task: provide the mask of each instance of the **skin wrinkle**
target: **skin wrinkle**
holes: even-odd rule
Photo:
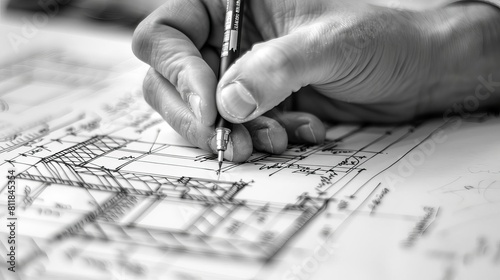
[[[361,84],[375,84],[378,86],[371,87],[369,91],[370,93],[366,95],[364,100],[360,101],[363,103],[377,103],[377,99],[384,100],[384,93],[389,92],[384,88],[392,86],[392,79],[383,80],[383,73],[376,70],[380,67],[379,65],[383,64],[382,58],[384,51],[388,51],[386,46],[380,46],[375,50],[375,54],[373,57],[362,71],[361,76],[364,72],[364,79],[360,81],[357,87],[361,87]],[[394,80],[394,73],[388,76],[391,76]],[[380,55],[375,55],[378,53]]]
[[[198,134],[196,126],[194,122],[190,122],[186,125],[181,126],[186,128],[183,129],[185,129],[184,134],[180,134],[182,135],[186,135],[190,143],[196,146],[197,146],[200,144],[198,143],[200,139],[197,136]]]
[[[185,104],[189,104],[189,95],[193,94],[190,88],[189,87],[189,83],[187,83],[188,79],[184,77],[189,77],[189,75],[186,75],[187,70],[184,66],[177,73],[176,78],[177,84],[173,84],[176,89],[180,94],[181,98],[187,103]]]
[[[301,30],[306,30],[313,25],[318,22],[320,22],[319,17],[320,19],[323,15],[323,11],[319,11],[309,14],[305,14],[292,17],[294,18],[289,18],[286,24],[284,30],[288,31],[288,33],[292,33]],[[315,31],[314,29],[312,30],[308,30],[308,32]]]
[[[480,69],[477,65],[488,65],[488,61],[495,61],[481,52],[484,40],[484,32],[478,32],[478,29],[485,30],[478,25],[470,22],[474,17],[467,15],[468,20],[461,21],[455,15],[441,24],[445,26],[456,26],[457,31],[451,32],[445,37],[443,33],[433,34],[435,36],[439,36],[443,46],[439,49],[446,55],[442,56],[436,55],[442,59],[454,61],[449,57],[460,57],[464,53],[471,53],[480,59],[471,64],[466,60],[457,60],[455,64],[451,64],[446,68],[440,70],[443,72],[432,74],[439,78],[441,82],[434,81],[434,83],[440,84],[442,89],[444,84],[450,85],[457,90],[458,94],[453,95],[437,89],[433,90],[429,94],[434,99],[439,99],[439,96],[452,96],[446,101],[446,106],[451,106],[457,102],[461,102],[465,95],[470,95],[473,89],[463,92],[463,89],[468,88],[470,84],[477,84],[478,81],[467,76],[472,74],[473,78],[477,77],[478,73],[484,73],[480,75],[488,73],[495,72],[495,66],[484,67],[491,70]],[[426,109],[436,112],[440,110],[436,100]],[[466,11],[462,8],[456,7],[455,10]],[[480,20],[481,24],[492,21]],[[445,29],[437,26],[438,30]],[[478,20],[477,15],[474,19]],[[491,42],[493,46],[496,43]]]
[[[311,85],[323,83],[329,80],[333,71],[326,70],[331,67],[325,64],[323,57],[324,53],[331,53],[331,56],[334,56],[335,41],[329,38],[334,37],[334,33],[339,32],[330,24],[321,23],[319,21],[309,27],[313,30],[303,29],[298,29],[293,32],[295,32],[304,34],[304,41],[306,45],[310,46],[305,53],[304,57],[304,61],[310,61],[311,64],[316,65],[317,69],[316,71],[307,71],[303,74],[308,76],[305,80],[309,80]],[[304,82],[301,86],[308,86]]]
[[[380,100],[387,100],[390,96],[390,92],[396,92],[396,99],[392,102],[403,101],[405,98],[405,96],[412,97],[404,93],[411,88],[410,84],[412,80],[407,78],[414,74],[412,73],[403,73],[405,68],[407,68],[406,64],[410,64],[407,57],[402,54],[406,48],[395,47],[390,49],[383,50],[383,51],[394,52],[399,53],[393,57],[394,61],[391,69],[391,64],[380,68],[385,70],[389,74],[385,74],[384,72],[379,73],[380,76],[388,76],[393,78],[388,79],[384,82],[380,83],[379,87],[372,90],[378,93],[376,97]],[[394,85],[399,85],[399,87],[395,88]],[[373,103],[377,103],[376,101]]]
[[[489,37],[486,35],[486,31],[487,27],[484,28],[479,28],[479,32],[478,36],[482,39],[480,39],[481,43],[481,47],[479,51],[481,56],[483,56],[487,54],[488,53],[487,48],[486,39],[484,39]]]
[[[152,42],[152,46],[151,59],[153,63],[153,67],[156,69],[160,70],[161,74],[165,76],[175,87],[177,83],[177,75],[172,75],[168,69],[169,62],[165,61],[171,57],[165,57],[169,54],[163,51],[164,46],[162,44],[161,40],[155,41],[157,40],[153,40]]]
[[[183,52],[177,52],[173,55],[165,52],[162,52],[163,55],[160,55],[160,64],[159,68],[161,69],[162,73],[171,83],[175,88],[179,88],[179,78],[182,78],[183,72],[187,70],[186,65],[190,65],[190,61],[191,57],[190,56],[186,56],[187,54]],[[183,85],[189,86],[189,83],[180,83]],[[161,47],[165,47],[164,45]]]
[[[305,63],[300,56],[291,57],[290,53],[291,54],[297,54],[301,51],[296,51],[290,52],[290,50],[284,49],[284,46],[279,45],[273,49],[277,50],[268,58],[275,63],[266,63],[266,66],[271,66],[271,68],[265,69],[269,76],[273,76],[270,80],[275,84],[275,87],[284,84],[288,85],[288,89],[290,93],[298,90],[302,87],[306,85],[302,82],[297,85],[298,79],[303,80],[304,75],[308,75],[302,71],[297,70],[306,70],[301,64]],[[293,81],[288,81],[289,77],[296,77],[297,79]],[[277,104],[282,102],[284,99],[283,97]],[[291,49],[296,47],[290,46]],[[283,71],[284,68],[287,71]]]
[[[345,88],[339,88],[339,91],[349,92],[348,98],[351,102],[356,101],[364,103],[371,103],[380,97],[375,93],[381,92],[377,88],[373,88],[373,87],[369,89],[370,94],[367,94],[361,89],[366,88],[363,84],[370,84],[372,80],[377,80],[375,76],[378,74],[377,70],[381,60],[383,50],[382,47],[375,47],[377,48],[374,53],[366,63],[365,65],[360,66],[357,73],[353,74],[350,78],[346,77],[348,79],[348,83],[345,83]],[[360,88],[359,90],[356,88]]]
[[[195,83],[191,82],[194,76],[198,78],[198,74],[200,69],[194,69],[191,65],[195,64],[195,60],[197,65],[204,66],[205,62],[199,57],[189,56],[179,60],[183,65],[177,75],[179,83],[176,87],[177,91],[182,94],[191,93],[199,94],[193,87]],[[189,99],[183,99],[187,102]],[[207,67],[210,69],[210,66]]]
[[[483,28],[481,28],[481,29],[483,37],[482,43],[483,41],[483,48],[482,46],[483,51],[482,53],[483,55],[487,55],[491,53],[494,53],[497,49],[495,42],[499,42],[500,33],[497,27],[500,22],[498,19],[496,22],[482,22],[481,24]],[[496,6],[495,12],[497,16],[497,18],[500,18],[500,8],[499,10]]]
[[[146,54],[148,54],[152,53],[152,47],[148,42],[147,38],[148,33],[143,30],[149,30],[150,26],[150,22],[148,21],[144,21],[144,22],[140,24],[136,30],[134,32],[134,39],[132,45],[132,49],[134,54],[142,60],[147,61],[143,58],[150,56]]]
[[[326,86],[328,86],[339,83],[340,84],[344,84],[347,80],[346,78],[350,76],[358,67],[358,62],[362,58],[362,53],[359,49],[355,48],[351,45],[346,43],[340,38],[339,40],[344,47],[349,48],[350,53],[349,54],[349,59],[344,56],[348,54],[343,53],[344,50],[338,50],[341,52],[340,57],[342,64],[335,69],[331,71],[332,75],[330,80],[334,82],[327,83]],[[336,69],[341,69],[345,69],[341,72]],[[353,52],[355,53],[353,58]]]
[[[288,1],[275,1],[267,4],[273,7],[260,6],[259,13],[263,15],[257,18],[257,27],[263,31],[262,33],[264,40],[267,40],[286,35],[294,32],[296,28],[299,28],[304,25],[307,26],[309,22],[315,21],[323,13],[323,9],[318,8],[318,7],[313,10],[302,11],[298,14],[296,4],[288,4]],[[274,14],[270,15],[268,11],[274,11]],[[250,7],[254,8],[255,4]],[[253,13],[255,17],[257,13]]]
[[[376,45],[377,42],[373,43],[376,39],[381,40],[377,38],[383,31],[378,29],[369,21],[373,21],[373,15],[370,18],[361,23],[354,22],[350,27],[345,29],[341,34],[340,40],[346,44],[348,48],[353,48],[359,54],[366,54],[368,50],[375,54],[375,52],[371,46]],[[356,56],[356,60],[354,61],[345,60],[346,63],[353,65],[357,65],[361,58],[360,56]],[[337,80],[343,79],[351,75],[356,68],[352,68],[348,75],[346,75],[341,78],[337,78]],[[361,42],[368,42],[369,46],[365,44],[359,45],[358,43],[361,38]],[[379,24],[378,28],[381,29],[385,24]],[[364,35],[370,30],[371,35]],[[355,26],[354,30],[351,26]],[[348,40],[352,38],[354,40]]]
[[[373,55],[365,64],[364,66],[360,66],[356,63],[351,63],[352,67],[350,69],[349,73],[334,81],[327,84],[321,86],[320,89],[329,92],[325,95],[333,98],[337,98],[340,100],[351,102],[353,101],[353,94],[344,95],[344,96],[338,94],[343,93],[351,91],[352,93],[352,87],[356,87],[359,83],[359,81],[353,82],[354,80],[359,79],[359,75],[362,73],[365,68],[367,68],[370,63],[370,61],[374,59]],[[361,59],[358,58],[357,61]]]
[[[143,93],[145,101],[152,107],[155,108],[155,107],[151,99],[154,97],[158,96],[157,94],[153,94],[153,90],[157,88],[152,83],[152,76],[150,73],[152,68],[150,68],[143,81]]]
[[[185,122],[181,123],[182,120],[189,119],[193,119],[193,113],[185,108],[180,109],[182,110],[176,110],[172,117],[172,123],[174,128],[178,128],[178,132],[185,137],[192,144],[197,146],[200,139],[198,137],[198,130],[195,122]]]
[[[350,81],[347,77],[352,76],[357,67],[357,63],[347,63],[350,61],[346,60],[342,60],[343,65],[342,63],[341,65],[345,70],[343,75],[339,76],[340,74],[336,69],[332,69],[332,71],[330,71],[332,74],[331,78],[332,82],[331,82],[324,84],[315,85],[315,88],[319,89],[321,91],[327,92],[331,90],[334,91],[335,89],[333,88],[337,87],[339,88],[344,85]],[[356,57],[356,62],[359,61],[360,57],[360,53],[359,51]],[[348,65],[345,68],[344,65]]]
[[[332,85],[336,86],[338,92],[355,92],[355,95],[365,95],[361,92],[364,84],[370,83],[370,80],[379,80],[379,76],[387,76],[394,77],[380,84],[378,88],[371,88],[370,91],[369,98],[364,97],[360,100],[349,95],[351,98],[346,99],[352,102],[354,100],[365,103],[375,103],[379,100],[383,100],[387,97],[383,95],[387,95],[394,91],[393,84],[400,84],[402,85],[400,90],[403,90],[405,81],[410,79],[405,79],[406,75],[401,75],[400,69],[404,68],[403,62],[399,63],[399,69],[397,69],[398,63],[394,63],[393,69],[387,69],[387,67],[379,67],[383,52],[387,51],[392,52],[401,52],[400,49],[407,50],[398,46],[394,46],[394,48],[386,50],[365,45],[362,51],[376,49],[372,52],[374,53],[370,60],[358,73],[354,74],[352,70],[349,75],[343,78],[351,77],[343,83],[336,82]],[[380,31],[377,28],[386,28],[384,27],[390,24],[385,23],[377,23],[369,27],[370,31],[369,40],[370,45],[378,46],[378,40],[386,40],[386,38],[380,38],[379,34],[385,34]],[[378,69],[386,69],[384,70],[390,73],[388,75],[382,72],[375,72]],[[342,88],[340,85],[342,84],[349,86],[350,83],[352,87]],[[401,55],[395,57],[396,61]],[[361,91],[355,88],[361,87]],[[379,27],[373,28],[374,25]],[[360,30],[364,30],[362,26]],[[362,33],[366,33],[365,31],[361,31]],[[353,83],[354,79],[357,83]],[[379,59],[375,60],[376,56]]]
[[[436,68],[442,70],[442,72],[452,72],[460,68],[464,60],[457,60],[452,58],[458,57],[462,54],[472,50],[478,49],[474,47],[471,47],[478,43],[476,39],[468,40],[466,44],[463,39],[466,39],[465,34],[473,34],[477,35],[477,32],[466,32],[469,31],[474,31],[469,28],[471,25],[469,20],[461,19],[464,17],[451,16],[442,21],[441,23],[436,26],[435,30],[444,30],[433,35],[443,43],[442,48],[443,59],[454,63],[448,63],[448,67],[446,69]],[[457,7],[454,9],[464,12],[465,10],[461,7]],[[441,74],[440,72],[435,75]],[[468,68],[468,65],[464,66]]]
[[[206,26],[210,26],[208,21],[206,22],[200,22],[196,25],[189,25],[190,29],[182,28],[187,25],[185,25],[168,18],[160,17],[155,19],[155,24],[162,26],[171,28],[188,37],[191,42],[199,49],[206,41],[208,36],[208,32],[199,32],[200,29]],[[178,6],[176,10],[170,9],[169,5],[160,7],[169,11],[165,11],[161,14],[177,15],[179,11],[183,11],[188,10],[192,13],[197,12],[201,12],[196,8],[200,5],[194,4],[200,2],[197,0],[184,0],[180,1],[176,1],[182,5],[190,5],[192,8],[180,7]],[[202,14],[192,14],[191,16],[201,20],[207,19],[207,17]],[[184,23],[189,20],[186,18],[182,18],[183,22]],[[174,16],[175,20],[177,18]]]
[[[407,66],[408,67],[403,69],[407,72],[399,74],[394,77],[400,77],[395,79],[400,79],[400,81],[396,81],[396,83],[401,84],[401,88],[405,88],[406,84],[409,89],[411,86],[411,82],[409,79],[405,79],[404,77],[410,75],[412,75],[412,73],[417,73],[422,74],[418,71],[412,70],[422,66],[417,65],[419,64],[412,63],[411,65]],[[417,56],[421,56],[421,53],[417,51],[412,51],[411,48],[408,52],[409,55]],[[432,60],[428,53],[426,58],[423,58],[428,61]],[[400,94],[398,95],[402,98],[406,96],[410,96],[412,95],[404,94]],[[410,45],[409,47],[414,49],[415,50],[417,46],[415,45]],[[422,61],[422,58],[416,59],[416,58],[412,60],[418,61]],[[416,106],[414,106],[414,115],[416,112]],[[425,78],[421,77],[423,78],[417,78],[417,80],[422,80]],[[383,90],[387,92],[391,90],[389,87],[388,90]],[[406,59],[411,60],[411,57]],[[403,34],[408,36],[410,35],[408,34]],[[410,29],[413,30],[417,30],[416,28],[414,29]],[[425,70],[421,72],[426,72]],[[404,39],[401,40],[404,41]]]
[[[157,111],[167,122],[171,122],[171,117],[166,108],[165,104],[160,99],[163,95],[154,94],[159,87],[160,80],[155,78],[152,67],[145,78],[144,83],[144,91],[143,89],[145,99],[147,103]]]
[[[252,9],[253,15],[257,18],[256,23],[257,28],[261,31],[262,36],[265,41],[274,38],[284,35],[286,31],[285,26],[286,14],[288,13],[288,9],[286,6],[286,1],[281,1],[271,2],[267,1],[267,3],[262,5],[250,5]],[[270,11],[274,11],[274,13],[270,15]],[[268,7],[268,5],[275,6],[273,7]]]
[[[419,44],[410,44],[406,46],[414,49],[406,52],[404,58],[409,61],[411,59],[419,62],[419,64],[413,63],[405,63],[405,68],[408,72],[407,75],[414,75],[414,73],[421,73],[422,76],[413,81],[423,80],[425,78],[423,73],[430,73],[427,78],[429,81],[432,77],[436,77],[432,73],[433,66],[431,62],[435,60],[436,55],[433,48],[431,48],[432,52],[425,52],[427,53],[418,52],[418,49],[424,48],[429,49],[430,41],[429,37],[425,35],[419,27],[418,24],[411,24],[413,33],[411,36],[419,38]],[[428,65],[420,72],[418,67],[426,66],[424,65]],[[410,58],[412,55],[417,57]]]
[[[414,109],[413,118],[420,114],[419,111],[419,105],[421,97],[422,86],[418,86],[416,81],[420,81],[424,79],[424,77],[419,77],[415,79],[406,79],[403,77],[415,76],[419,74],[418,68],[422,69],[422,67],[430,67],[430,63],[424,63],[430,60],[428,59],[430,58],[422,57],[422,53],[417,51],[419,47],[416,45],[410,46],[406,48],[398,48],[400,54],[395,58],[397,58],[399,67],[395,70],[397,75],[397,81],[394,82],[401,84],[399,97],[402,102],[410,102],[411,96],[405,93],[412,88],[418,88],[417,100]],[[418,65],[415,63],[409,63],[409,61],[419,61]],[[414,48],[414,50],[407,51],[407,48]],[[415,58],[411,58],[411,56],[415,56]]]

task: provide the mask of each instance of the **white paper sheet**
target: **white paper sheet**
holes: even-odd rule
[[[0,253],[5,258],[0,267],[2,279],[329,279],[335,277],[341,279],[497,279],[500,275],[500,156],[500,119],[493,115],[474,116],[463,120],[447,122],[437,120],[411,125],[372,126],[336,125],[329,128],[326,142],[319,146],[292,146],[282,155],[255,154],[244,164],[225,163],[219,181],[215,172],[216,156],[190,146],[142,101],[141,82],[147,67],[133,58],[126,39],[108,48],[75,48],[71,45],[56,49],[42,43],[33,51],[23,51],[13,59],[5,59],[0,69],[0,98],[2,102],[0,152],[0,218],[3,224],[16,221],[16,273],[9,271],[10,231],[4,224],[0,228]],[[8,210],[8,170],[15,171],[16,205],[14,216]],[[106,45],[103,38],[78,38],[90,45]],[[56,33],[42,36],[56,38]]]

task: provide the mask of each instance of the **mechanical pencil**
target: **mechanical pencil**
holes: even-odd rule
[[[228,0],[227,2],[224,29],[224,36],[222,46],[221,54],[218,77],[221,78],[227,70],[235,61],[239,57],[243,18],[244,4],[244,0]],[[217,173],[220,178],[220,174],[224,157],[224,153],[227,149],[229,138],[232,128],[232,124],[219,115],[218,116],[215,124],[216,130],[216,147],[218,154],[218,169]]]

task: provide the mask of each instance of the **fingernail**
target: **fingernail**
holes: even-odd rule
[[[190,94],[188,100],[191,111],[193,112],[197,119],[201,121],[202,120],[201,111],[201,99],[198,95],[194,94]]]
[[[310,124],[306,124],[299,126],[295,131],[295,136],[305,142],[312,143],[317,143],[317,140],[312,128]]]
[[[270,137],[270,134],[269,129],[261,129],[255,132],[255,137],[259,142],[255,144],[258,144],[260,149],[264,149],[268,147],[271,149],[269,150],[271,153],[274,152],[274,149],[272,141]]]
[[[226,151],[224,153],[224,158],[230,161],[233,161],[234,156],[233,153],[234,148],[233,144],[231,140],[229,140]]]
[[[256,102],[252,95],[246,90],[244,86],[239,83],[235,82],[227,85],[222,88],[221,95],[222,105],[225,111],[231,116],[237,119],[244,119],[250,115],[256,110],[257,106]]]

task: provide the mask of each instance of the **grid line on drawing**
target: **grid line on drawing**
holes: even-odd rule
[[[134,140],[121,136],[118,129],[111,135],[92,135],[74,130],[68,131],[67,135],[47,143],[55,152],[40,158],[36,163],[26,163],[27,168],[19,174],[18,179],[29,184],[43,184],[43,188],[38,187],[31,195],[38,209],[51,208],[43,205],[43,199],[50,199],[50,190],[60,188],[79,189],[92,205],[72,214],[82,216],[70,222],[62,221],[52,237],[67,238],[82,237],[187,252],[265,260],[272,258],[301,230],[320,213],[328,207],[334,207],[342,199],[351,199],[356,206],[356,197],[344,195],[363,191],[360,201],[364,201],[377,189],[365,183],[372,179],[369,175],[377,170],[365,166],[373,159],[383,157],[385,150],[409,136],[415,127],[407,126],[389,127],[375,131],[366,126],[354,126],[338,133],[334,138],[319,146],[293,145],[282,155],[255,154],[245,164],[225,163],[223,173],[243,167],[250,167],[273,178],[293,176],[324,182],[322,186],[307,186],[310,191],[301,191],[295,194],[295,201],[284,203],[271,202],[266,199],[241,199],[241,194],[250,192],[256,186],[252,180],[218,181],[208,177],[187,175],[212,171],[209,165],[216,162],[216,156],[189,147],[158,143],[159,129],[154,136],[154,141]],[[157,170],[169,167],[187,172],[167,175]],[[15,157],[9,164],[22,164],[24,158]],[[42,133],[34,138],[50,134],[49,128]],[[57,149],[56,143],[66,145],[64,149]]]
[[[94,164],[97,160],[123,148],[130,150],[129,146],[133,141],[105,136],[95,136],[43,158],[31,167],[19,174],[18,179],[82,188],[91,191],[99,191],[111,194],[111,198],[99,204],[99,209],[91,212],[82,219],[63,229],[58,238],[76,235],[126,242],[138,242],[152,246],[163,246],[171,249],[208,254],[218,254],[246,258],[266,259],[274,255],[294,233],[316,214],[324,209],[324,205],[304,200],[296,205],[277,205],[255,201],[244,201],[236,198],[237,194],[246,187],[251,187],[252,182],[236,181],[217,181],[200,178],[168,176],[156,174],[136,173]],[[154,152],[137,150],[137,154],[155,156]],[[278,229],[272,225],[281,220],[282,228]],[[270,216],[266,221],[261,218],[264,212]],[[158,216],[164,218],[164,223],[158,223]],[[166,218],[164,213],[175,213]],[[194,158],[184,158],[184,160],[197,160]],[[137,161],[135,156],[132,160]]]

